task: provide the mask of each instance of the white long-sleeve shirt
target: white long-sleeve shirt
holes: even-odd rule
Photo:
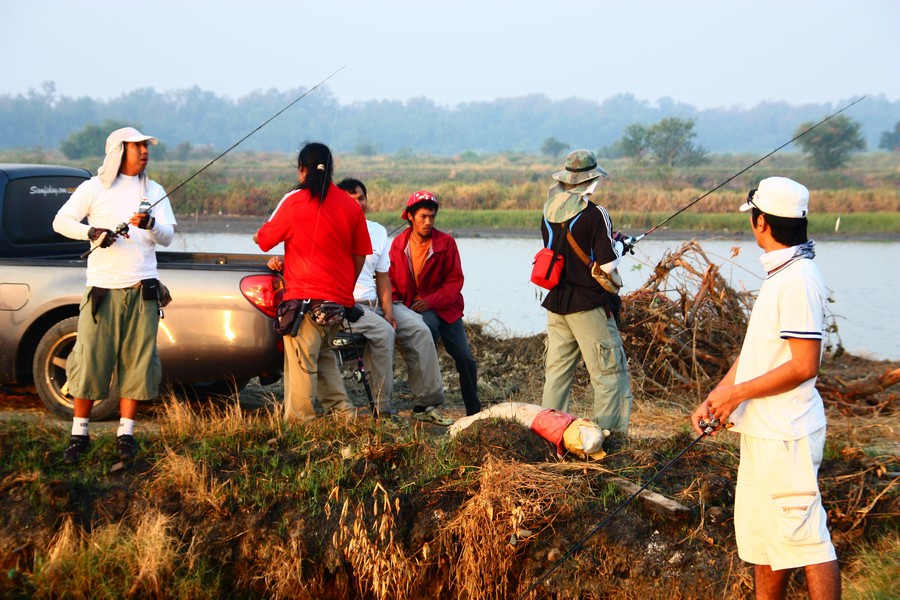
[[[87,286],[114,289],[130,287],[142,280],[158,277],[155,250],[157,245],[168,246],[174,238],[175,217],[165,192],[157,183],[145,178],[143,186],[140,176],[126,176],[120,174],[109,188],[104,187],[97,176],[80,185],[58,212],[53,222],[53,229],[64,236],[74,239],[88,239],[88,232],[91,227],[115,230],[119,224],[128,222],[134,213],[138,212],[141,201],[145,199],[152,204],[163,198],[151,211],[156,222],[151,230],[145,230],[129,225],[129,238],[120,237],[109,247],[96,249],[89,255],[87,267]],[[81,222],[86,218],[87,224]]]

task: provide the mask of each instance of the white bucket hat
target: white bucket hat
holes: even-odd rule
[[[98,170],[98,175],[104,187],[109,188],[115,180],[119,172],[123,155],[123,144],[126,142],[141,142],[146,141],[155,146],[158,142],[157,138],[143,134],[133,127],[126,127],[114,131],[109,135],[106,141],[105,151],[106,155],[103,164]]]
[[[805,218],[808,214],[809,191],[805,186],[790,179],[782,177],[770,177],[760,181],[758,188],[751,191],[746,202],[739,209],[743,212],[750,211],[754,206],[766,214],[789,218]]]

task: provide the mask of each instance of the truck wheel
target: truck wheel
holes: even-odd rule
[[[39,342],[33,359],[32,370],[35,387],[41,399],[50,410],[60,416],[69,419],[73,418],[74,404],[73,397],[67,393],[66,365],[68,356],[74,346],[77,335],[77,325],[78,317],[69,317],[57,323],[46,332]],[[110,394],[107,399],[94,403],[90,418],[96,420],[102,420],[111,417],[118,411],[119,403],[116,381],[114,375],[110,387]]]

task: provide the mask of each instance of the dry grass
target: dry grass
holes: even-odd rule
[[[245,431],[249,424],[270,428],[281,434],[283,420],[280,415],[266,408],[247,412],[242,409],[237,391],[233,396],[222,404],[211,402],[204,404],[201,410],[196,406],[179,398],[173,394],[167,398],[159,412],[158,418],[164,439],[175,439],[200,433],[208,435],[227,435]]]
[[[164,454],[155,466],[150,489],[162,492],[168,489],[177,489],[184,503],[199,506],[208,506],[220,512],[225,496],[224,491],[225,483],[217,480],[210,472],[206,464],[199,462],[193,458],[184,454],[180,454],[171,448],[166,448]]]
[[[35,597],[99,598],[132,597],[149,597],[160,598],[170,596],[169,580],[177,566],[179,542],[170,532],[170,517],[152,509],[142,514],[133,530],[120,523],[104,525],[88,534],[68,516],[49,546],[46,558],[37,568],[34,577],[37,589],[41,590]]]
[[[323,597],[322,583],[315,578],[304,577],[303,564],[309,561],[302,542],[297,535],[292,535],[286,540],[273,540],[271,544],[259,547],[258,540],[244,542],[243,554],[247,556],[258,556],[261,567],[261,573],[251,576],[252,587],[262,587],[266,592],[266,596],[274,600]]]
[[[333,533],[332,542],[334,548],[342,552],[345,559],[353,568],[356,580],[358,595],[363,596],[370,592],[377,598],[384,600],[395,598],[404,599],[410,596],[419,560],[407,555],[402,544],[398,541],[400,536],[395,519],[400,510],[399,499],[392,502],[389,494],[379,483],[374,490],[371,511],[362,503],[357,503],[352,509],[350,498],[344,499],[339,519],[339,529]],[[335,487],[329,499],[325,515],[330,514],[330,502],[340,503],[341,490]],[[421,554],[421,561],[428,561],[427,544]]]
[[[554,520],[560,513],[559,508],[584,489],[577,476],[571,477],[572,471],[567,469],[561,472],[548,464],[539,466],[515,462],[501,461],[489,457],[478,471],[479,479],[472,495],[441,530],[438,541],[443,559],[450,562],[451,571],[455,573],[453,591],[455,597],[477,599],[508,598],[514,590],[509,585],[519,579],[519,574],[513,572],[520,554],[520,542],[531,539],[551,528]],[[585,473],[584,465],[578,465],[575,473]]]

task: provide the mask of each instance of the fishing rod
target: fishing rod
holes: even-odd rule
[[[151,204],[145,202],[141,204],[141,212],[147,212],[174,193],[231,151],[301,100],[328,81],[344,69],[346,65],[344,65],[317,83],[266,120],[249,133],[236,142],[178,185],[171,191],[155,202]],[[82,259],[86,258],[96,249],[102,246],[105,242],[105,238],[111,235],[113,239],[120,236],[128,237],[129,224],[123,221],[113,231],[98,238],[98,243],[81,255]]]
[[[703,432],[683,449],[679,453],[660,469],[644,484],[628,498],[617,506],[606,518],[595,526],[546,571],[533,582],[531,586],[516,598],[521,600],[545,580],[592,537],[645,490],[660,475],[703,438],[722,428],[729,428],[733,425],[729,423],[722,425],[717,418],[711,418],[708,422],[702,419],[698,422]]]
[[[351,323],[359,319],[362,315],[363,309],[355,305],[351,311],[357,311],[346,316],[348,330],[350,339],[356,355],[357,369],[366,394],[373,417],[376,421],[379,417],[379,412],[375,401],[373,395],[368,378],[368,373],[365,368],[360,350],[354,337]]]
[[[678,210],[670,216],[644,233],[636,237],[627,236],[623,236],[623,241],[627,253],[638,242],[655,231],[698,202],[749,170],[764,160],[800,138],[853,106],[867,97],[863,96],[849,104],[810,127],[733,175],[718,185],[692,201]]]

